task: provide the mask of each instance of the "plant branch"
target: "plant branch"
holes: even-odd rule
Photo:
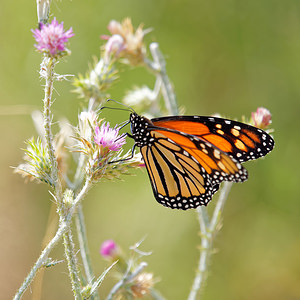
[[[41,73],[45,78],[45,88],[44,90],[45,94],[43,102],[44,102],[44,113],[43,111],[44,123],[45,137],[48,153],[50,159],[51,165],[51,174],[52,184],[54,188],[56,200],[60,208],[62,197],[62,189],[61,182],[58,175],[58,167],[56,158],[55,153],[53,138],[51,127],[52,119],[51,111],[54,76],[55,58],[45,56],[42,63],[41,69]]]
[[[215,236],[219,228],[220,221],[224,206],[231,188],[232,184],[231,182],[225,182],[223,185],[211,219],[210,221],[209,221],[206,209],[205,207],[199,207],[197,208],[199,224],[200,224],[201,240],[200,256],[198,266],[192,287],[189,295],[187,300],[195,300],[198,293],[203,287],[207,277],[207,270],[210,257],[212,253],[212,247]]]
[[[149,47],[154,61],[152,63],[150,60],[146,59],[144,60],[145,64],[150,71],[156,75],[159,80],[160,78],[162,82],[162,86],[161,88],[165,103],[167,110],[173,114],[176,115],[178,114],[178,110],[176,96],[174,91],[173,86],[167,74],[166,69],[166,63],[164,58],[161,52],[160,51],[158,43],[151,43]]]
[[[94,281],[94,276],[91,262],[87,239],[86,229],[84,220],[84,216],[81,204],[79,204],[78,208],[77,213],[75,216],[76,227],[77,231],[80,250],[82,261],[85,272],[86,278],[88,283],[92,283],[93,279]],[[100,299],[98,293],[95,291],[93,295],[94,299]]]
[[[74,200],[73,204],[68,213],[64,219],[60,224],[58,229],[55,235],[42,252],[41,254],[27,276],[19,289],[13,299],[16,300],[20,299],[23,294],[28,287],[31,283],[39,269],[44,266],[50,253],[52,250],[60,240],[65,233],[66,233],[70,226],[72,219],[72,217],[76,211],[77,206],[83,199],[91,185],[89,177],[85,183],[83,187]]]
[[[65,254],[68,264],[69,274],[75,299],[78,300],[82,299],[81,292],[81,284],[79,276],[78,264],[75,252],[74,245],[72,237],[72,232],[70,228],[69,229],[63,236],[65,249]]]

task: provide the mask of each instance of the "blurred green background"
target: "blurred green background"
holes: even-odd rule
[[[300,299],[300,191],[299,137],[300,87],[300,2],[293,0],[255,0],[249,1],[227,0],[157,0],[153,1],[87,0],[83,1],[52,1],[52,13],[60,21],[64,21],[66,28],[72,26],[76,35],[71,40],[72,55],[58,66],[57,71],[63,74],[85,73],[93,55],[99,55],[100,35],[108,33],[106,26],[111,19],[121,20],[125,17],[131,17],[135,26],[143,22],[146,28],[152,27],[153,31],[147,37],[147,42],[157,41],[166,57],[168,73],[175,86],[179,104],[186,107],[186,114],[210,115],[216,112],[233,119],[248,116],[261,105],[272,111],[276,148],[267,158],[245,164],[251,176],[245,184],[234,184],[224,211],[224,225],[215,242],[216,253],[212,258],[208,281],[202,299]],[[11,299],[40,252],[51,204],[47,185],[31,183],[24,184],[23,179],[10,168],[21,162],[24,140],[36,134],[30,115],[32,109],[40,109],[43,92],[38,72],[41,56],[34,51],[31,29],[37,26],[35,1],[22,1],[15,3],[3,0],[0,5],[0,100],[1,129],[0,181],[1,189],[0,212],[0,299]],[[195,212],[169,210],[157,204],[153,196],[146,172],[138,170],[134,176],[125,177],[121,182],[104,182],[94,187],[84,201],[84,205],[89,241],[95,273],[100,274],[108,264],[99,256],[99,247],[103,240],[113,238],[124,250],[146,236],[141,249],[154,252],[148,259],[149,269],[159,280],[156,286],[167,299],[186,299],[193,280],[198,259],[199,229]],[[72,299],[66,265],[62,264],[45,272],[41,299]],[[73,93],[71,84],[65,81],[56,83],[54,110],[57,118],[65,116],[75,125],[81,102]],[[146,84],[153,87],[154,79],[141,68],[123,74],[111,96],[118,101],[133,85]],[[114,281],[110,276],[103,284],[102,295],[106,295]],[[62,246],[58,246],[51,257],[63,259]],[[23,299],[33,299],[30,288]],[[128,117],[124,116],[111,121],[119,123]]]

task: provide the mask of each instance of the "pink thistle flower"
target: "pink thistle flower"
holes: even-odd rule
[[[94,139],[95,143],[111,151],[117,151],[126,143],[125,136],[123,135],[119,135],[119,128],[115,127],[116,128],[110,128],[110,126],[109,122],[104,122],[100,128],[96,125]]]
[[[65,51],[66,49],[65,45],[68,41],[68,39],[74,36],[72,29],[71,27],[68,31],[64,31],[63,22],[59,24],[55,17],[50,24],[45,25],[41,23],[40,26],[42,28],[33,30],[32,31],[37,44],[33,45],[35,46],[39,52],[45,52],[50,54],[50,56],[55,56],[61,52]]]
[[[100,253],[103,257],[107,258],[111,258],[115,257],[118,252],[118,247],[116,243],[112,240],[107,240],[103,242],[100,249]]]
[[[252,118],[253,125],[259,128],[264,129],[268,127],[270,125],[272,116],[269,110],[263,107],[258,107],[260,108],[257,108],[256,112],[252,112],[251,114]]]

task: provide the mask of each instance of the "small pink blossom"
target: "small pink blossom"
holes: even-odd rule
[[[103,257],[108,258],[113,258],[118,252],[118,247],[116,243],[112,240],[107,240],[103,242],[100,249],[100,253]]]
[[[65,44],[68,42],[68,39],[74,36],[72,29],[71,27],[68,31],[64,31],[63,22],[59,24],[55,17],[50,24],[45,25],[41,23],[40,26],[42,28],[33,30],[32,31],[37,44],[34,45],[38,51],[43,52],[49,53],[51,56],[55,56],[61,52],[66,50]]]
[[[107,54],[114,54],[118,55],[119,53],[125,49],[125,42],[122,36],[118,34],[115,34],[110,37],[109,38],[105,46],[105,50]]]
[[[252,121],[254,125],[255,126],[259,128],[263,129],[269,126],[270,125],[272,116],[269,110],[263,107],[259,107],[256,111],[251,113],[252,117]]]
[[[104,122],[100,128],[96,125],[94,139],[95,143],[102,147],[107,148],[111,151],[117,151],[126,143],[125,136],[123,135],[119,135],[119,128],[115,127],[116,128],[110,128],[110,126],[109,122]]]

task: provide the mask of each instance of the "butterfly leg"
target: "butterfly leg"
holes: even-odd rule
[[[134,156],[134,151],[136,146],[135,144],[132,148],[132,149],[130,157],[126,158],[127,159],[122,159],[109,162],[109,164],[120,162],[128,161],[129,160],[133,158]]]

